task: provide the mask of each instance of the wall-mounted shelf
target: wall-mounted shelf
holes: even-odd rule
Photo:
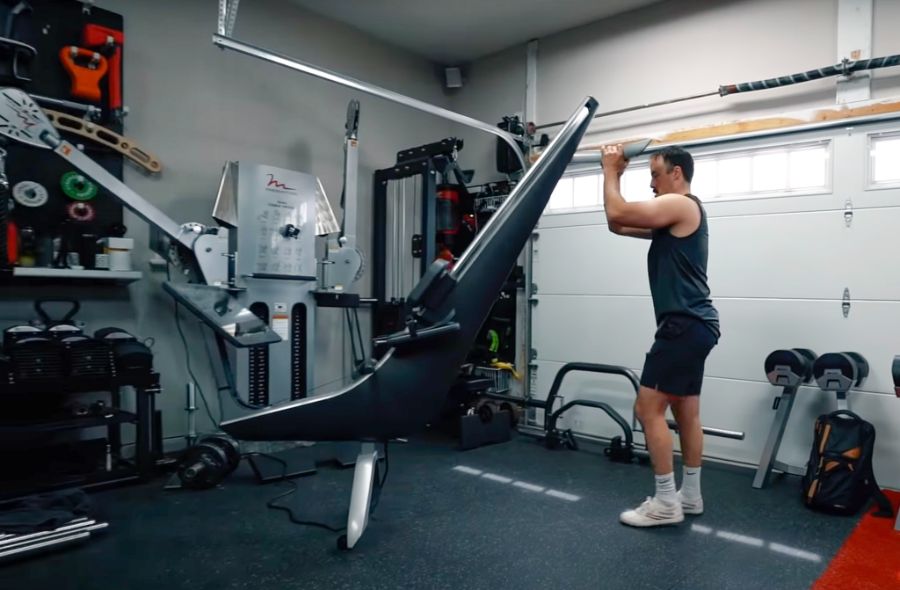
[[[40,267],[14,267],[14,277],[70,279],[85,279],[104,280],[122,282],[132,282],[142,278],[142,271],[113,271],[107,270],[85,269],[79,270],[75,269]]]

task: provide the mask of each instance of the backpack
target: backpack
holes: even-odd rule
[[[829,414],[820,415],[815,424],[813,445],[802,482],[803,501],[807,507],[829,513],[850,515],[855,514],[873,497],[880,509],[874,516],[891,517],[893,514],[890,503],[875,481],[872,463],[875,435],[875,427],[849,410],[840,410]]]

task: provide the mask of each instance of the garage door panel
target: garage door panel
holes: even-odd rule
[[[887,300],[900,300],[900,250],[900,207],[882,209],[854,209],[851,225],[843,231],[848,236],[841,244],[846,261],[844,265],[833,269],[849,289],[852,299]],[[896,203],[900,203],[899,195]]]
[[[861,389],[871,392],[893,394],[894,390],[890,367],[893,356],[900,353],[900,302],[853,302],[848,318],[843,318],[840,301],[721,300],[717,302],[721,317],[722,337],[707,361],[707,373],[712,376],[749,380],[765,380],[763,364],[766,356],[775,349],[800,347],[811,349],[819,355],[829,352],[852,351],[862,354],[870,364],[870,375]]]
[[[532,344],[541,360],[568,362],[575,361],[593,362],[635,367],[643,366],[643,358],[650,347],[655,329],[650,298],[567,296],[540,295],[533,312]]]
[[[722,218],[710,220],[710,237],[708,274],[710,287],[713,297],[740,297],[805,298],[840,297],[846,282],[845,276],[836,269],[843,267],[840,259],[827,254],[844,252],[851,237],[846,230],[842,215],[834,211],[801,214]]]
[[[537,239],[533,243],[533,255],[534,275],[540,293],[583,295],[587,294],[640,295],[649,295],[646,265],[646,258],[649,241],[619,236],[610,232],[606,225],[594,225],[541,230]]]
[[[710,220],[709,282],[713,297],[838,298],[856,279],[860,293],[869,298],[900,297],[900,279],[896,273],[864,273],[855,268],[877,244],[885,244],[881,268],[891,268],[891,257],[900,245],[900,234],[889,230],[897,225],[880,221],[886,213],[872,210],[855,213],[860,223],[848,232],[842,213],[834,212],[718,218]],[[540,293],[577,295],[649,295],[646,266],[646,256],[650,241],[623,237],[610,233],[605,225],[552,228],[540,231],[533,247],[534,278]],[[900,223],[900,208],[890,212]]]

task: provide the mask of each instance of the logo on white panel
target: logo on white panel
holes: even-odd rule
[[[285,192],[296,193],[296,189],[278,180],[272,173],[266,175],[268,179],[265,186],[265,190],[275,192]]]

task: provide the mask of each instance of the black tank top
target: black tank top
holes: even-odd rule
[[[648,267],[650,287],[657,324],[660,325],[666,316],[675,314],[691,316],[701,320],[719,337],[720,330],[718,313],[712,302],[707,281],[708,241],[708,225],[705,210],[697,197],[690,194],[684,195],[697,203],[701,213],[700,225],[696,231],[685,237],[674,237],[667,228],[653,230],[651,245],[648,254]]]

